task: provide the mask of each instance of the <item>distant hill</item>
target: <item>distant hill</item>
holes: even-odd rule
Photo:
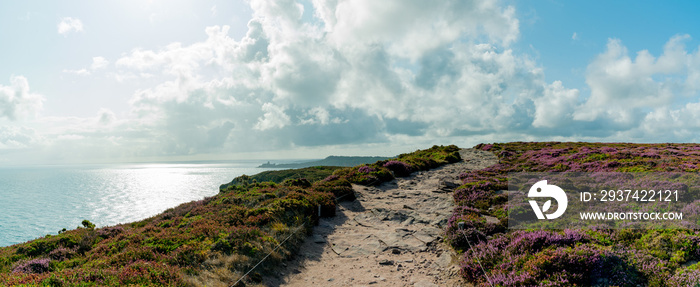
[[[278,164],[267,162],[257,167],[262,168],[301,168],[317,166],[330,166],[351,167],[363,164],[369,164],[374,163],[378,161],[390,159],[392,157],[366,156],[329,156],[324,159],[315,161],[304,162],[300,163]]]

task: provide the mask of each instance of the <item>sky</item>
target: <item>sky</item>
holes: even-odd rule
[[[142,161],[318,158],[330,155],[393,155],[439,144],[456,144],[466,148],[482,142],[529,141],[677,142],[700,142],[700,4],[696,1],[465,1],[373,0],[186,1],[144,0],[96,1],[0,1],[0,165],[127,162]]]

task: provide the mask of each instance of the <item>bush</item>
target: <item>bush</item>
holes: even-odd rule
[[[356,199],[355,194],[351,184],[349,181],[336,175],[332,175],[321,181],[317,182],[313,184],[312,189],[318,192],[322,192],[331,193],[337,200],[342,201],[351,201]]]
[[[50,259],[44,258],[35,259],[19,263],[13,270],[14,273],[30,273],[39,274],[44,273],[49,271],[50,267]]]
[[[248,242],[254,242],[263,236],[263,235],[260,229],[255,227],[241,227],[235,229],[225,237],[219,238],[210,249],[213,251],[218,251],[226,254],[230,254],[233,252],[239,252],[244,254],[258,251]]]
[[[97,238],[97,234],[94,230],[90,229],[89,229],[85,231],[87,232],[83,232],[82,236],[78,244],[77,248],[77,252],[82,254],[91,250],[96,242]]]
[[[283,182],[282,185],[286,186],[299,187],[303,188],[307,188],[311,186],[311,184],[307,179],[303,178],[298,178],[300,179],[288,179]]]
[[[93,229],[95,228],[95,224],[92,223],[88,220],[83,220],[81,224],[82,224],[83,227],[89,229]]]
[[[55,249],[49,253],[49,257],[52,259],[60,262],[61,261],[67,260],[73,258],[76,254],[75,250],[62,247],[58,247],[60,248]]]
[[[394,176],[401,177],[405,177],[410,175],[412,171],[412,169],[410,165],[401,161],[393,160],[387,162],[382,166],[386,168],[387,168],[393,172]]]
[[[461,160],[459,153],[460,148],[454,145],[444,146],[438,146],[437,145],[425,150],[418,150],[412,153],[399,155],[396,160],[409,164],[413,171],[428,170],[444,164],[453,163],[457,162]]]
[[[382,183],[393,179],[393,177],[388,169],[383,167],[367,166],[366,165],[353,168],[345,171],[345,177],[349,182],[362,185],[377,185]]]
[[[124,232],[124,228],[121,226],[115,226],[113,227],[107,227],[101,228],[97,230],[97,235],[104,238],[110,238],[118,235]]]

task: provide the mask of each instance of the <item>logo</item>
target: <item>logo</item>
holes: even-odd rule
[[[561,188],[555,185],[548,185],[546,180],[541,180],[534,184],[530,189],[528,195],[529,198],[538,197],[549,197],[555,199],[558,205],[557,209],[554,213],[545,214],[550,208],[552,204],[552,200],[551,199],[545,202],[541,208],[540,208],[535,200],[528,200],[533,209],[538,219],[555,219],[563,215],[567,207],[568,202],[566,194]]]

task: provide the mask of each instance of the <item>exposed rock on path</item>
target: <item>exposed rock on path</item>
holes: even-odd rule
[[[336,217],[321,219],[319,225],[314,228],[313,235],[306,239],[295,259],[287,263],[278,276],[265,278],[264,283],[269,286],[462,286],[454,261],[454,252],[441,241],[444,228],[454,206],[452,191],[461,184],[457,175],[467,170],[481,169],[497,163],[497,159],[493,154],[472,149],[464,149],[459,152],[463,161],[428,171],[415,173],[409,177],[401,178],[375,187],[353,186],[357,196],[355,201],[339,203]]]

